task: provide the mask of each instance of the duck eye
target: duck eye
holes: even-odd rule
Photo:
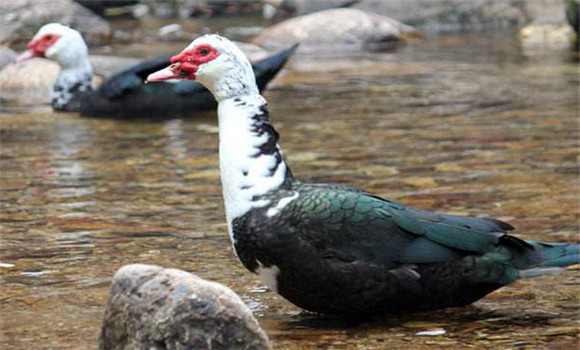
[[[53,37],[51,36],[53,35],[48,35],[45,37],[47,41],[51,41]]]
[[[209,54],[209,49],[207,48],[201,48],[199,52],[200,54],[200,55],[204,56],[208,54]]]

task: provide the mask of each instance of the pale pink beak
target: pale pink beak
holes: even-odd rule
[[[32,58],[37,57],[37,56],[33,50],[25,50],[16,57],[16,62],[19,63]]]
[[[173,72],[175,71],[179,71],[179,65],[181,65],[177,62],[163,69],[153,73],[149,75],[145,81],[147,83],[152,82],[156,82],[173,79],[180,79],[180,75]]]

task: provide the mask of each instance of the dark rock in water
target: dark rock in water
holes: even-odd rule
[[[122,267],[115,275],[101,333],[99,347],[103,350],[121,350],[140,349],[157,350],[180,349],[206,349],[257,350],[270,349],[267,337],[248,308],[232,290],[218,283],[207,281],[184,271],[173,269],[165,269],[158,266],[135,264]]]
[[[162,18],[186,18],[200,16],[238,15],[249,13],[254,13],[258,11],[261,0],[179,0],[175,1],[161,0],[141,0],[141,2],[147,6],[149,13],[155,17]]]
[[[107,0],[74,0],[74,1],[96,13],[103,14],[107,8],[118,7],[133,5],[140,3],[138,0],[113,0],[115,1]]]
[[[268,49],[277,49],[281,47],[286,47],[295,43],[300,43],[299,51],[306,52],[341,52],[350,51],[354,52],[362,50],[373,51],[380,51],[392,49],[403,43],[406,38],[420,36],[419,32],[415,29],[390,18],[356,9],[342,8],[316,12],[311,14],[297,17],[284,21],[266,29],[255,38],[253,42]]]
[[[388,16],[402,22],[416,27],[427,32],[446,33],[468,31],[478,31],[493,30],[520,27],[528,21],[525,7],[527,2],[536,2],[534,1],[501,0],[372,0],[363,0],[354,7]]]
[[[565,0],[566,6],[565,12],[567,21],[569,25],[573,28],[578,36],[580,29],[580,1],[576,0]]]
[[[7,1],[0,1],[0,43],[11,43],[20,42],[24,43],[29,40],[38,29],[43,25],[49,22],[57,22],[68,25],[80,31],[85,39],[91,43],[96,44],[104,43],[108,42],[111,34],[111,29],[106,21],[89,10],[76,3],[71,0],[11,0]]]
[[[1,70],[7,65],[13,62],[17,55],[14,51],[7,47],[1,46],[0,47],[0,70]]]
[[[573,37],[573,46],[577,51],[580,47],[580,0],[566,0],[566,8],[565,12],[568,23],[573,29],[575,33]]]
[[[350,7],[360,2],[360,0],[316,0],[312,1],[302,0],[263,0],[263,15],[265,19],[290,17],[292,16],[303,15],[328,9]]]

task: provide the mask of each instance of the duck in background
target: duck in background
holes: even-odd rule
[[[169,57],[147,60],[116,73],[95,89],[92,82],[93,69],[89,61],[87,45],[78,31],[58,23],[51,23],[43,26],[28,44],[27,49],[17,57],[17,63],[35,57],[47,58],[58,63],[61,69],[52,89],[52,106],[55,111],[70,112],[79,112],[84,116],[126,119],[148,118],[153,119],[165,119],[194,116],[196,111],[212,109],[218,106],[211,93],[197,82],[183,80],[158,84],[145,84],[144,79],[150,74],[170,64]],[[268,83],[274,78],[297,48],[297,45],[254,63],[255,78],[260,90],[265,89]]]

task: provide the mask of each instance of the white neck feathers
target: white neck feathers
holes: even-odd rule
[[[282,158],[282,153],[277,143],[278,135],[271,125],[266,107],[266,101],[258,94],[253,94],[220,101],[218,108],[219,124],[219,134],[220,170],[229,232],[232,239],[232,221],[254,208],[259,208],[271,204],[269,200],[262,198],[265,194],[282,186],[286,178],[288,169]]]
[[[237,96],[258,95],[259,93],[253,72],[252,70],[250,75],[242,70],[239,71],[233,71],[229,74],[221,76],[214,80],[213,84],[209,85],[208,89],[210,90],[218,102],[233,98]]]

